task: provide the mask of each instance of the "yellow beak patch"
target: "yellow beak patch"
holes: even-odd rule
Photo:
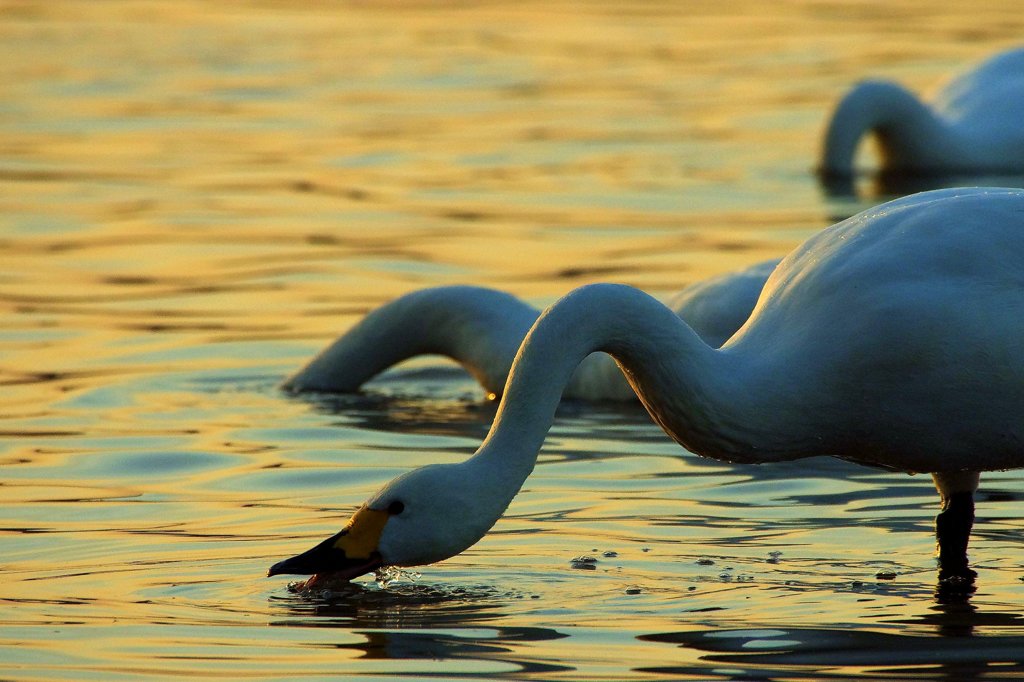
[[[335,548],[343,551],[346,557],[352,559],[370,558],[372,554],[378,550],[380,536],[389,516],[387,511],[370,509],[364,506],[355,512],[341,532],[334,544]]]

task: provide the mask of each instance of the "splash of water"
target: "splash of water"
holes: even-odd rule
[[[408,570],[395,566],[383,566],[375,571],[374,575],[376,584],[381,589],[385,589],[393,582],[404,578],[414,582],[420,578],[421,574],[417,572]]]

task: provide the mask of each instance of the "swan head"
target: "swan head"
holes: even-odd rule
[[[299,555],[277,563],[270,568],[268,575],[301,574],[350,580],[384,566],[414,566],[438,562],[460,553],[478,541],[493,525],[507,505],[508,499],[502,504],[496,502],[462,465],[440,464],[413,470],[391,481],[363,504],[353,515],[341,531]]]

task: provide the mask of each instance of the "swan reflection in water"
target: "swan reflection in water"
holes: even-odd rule
[[[562,662],[555,662],[531,651],[530,644],[565,639],[568,635],[551,628],[506,626],[497,623],[507,616],[507,603],[525,596],[489,587],[476,588],[402,584],[379,590],[352,583],[333,583],[330,595],[307,592],[271,599],[274,606],[285,611],[286,616],[270,622],[274,627],[336,627],[347,635],[354,634],[364,639],[358,642],[343,641],[333,645],[335,649],[361,652],[360,658],[367,660],[405,660],[426,662],[423,674],[441,674],[448,679],[464,676],[478,679],[481,673],[480,663],[496,664],[501,675],[573,672],[574,668]],[[463,674],[453,662],[477,662]]]
[[[685,651],[692,664],[664,665],[639,668],[638,672],[666,675],[706,677],[709,663],[731,671],[722,679],[767,679],[777,676],[795,680],[828,678],[835,668],[860,669],[864,677],[872,679],[939,679],[956,681],[980,679],[1018,679],[1024,675],[1024,636],[1013,634],[982,634],[977,631],[1013,632],[1024,628],[1024,617],[1017,613],[1002,611],[980,612],[968,603],[934,605],[928,614],[911,618],[886,619],[877,626],[894,632],[854,628],[766,627],[692,629],[639,636],[641,641],[674,645]]]
[[[673,644],[683,648],[704,652],[692,666],[663,666],[640,668],[639,672],[667,675],[694,675],[704,678],[709,662],[735,669],[726,679],[769,679],[774,672],[788,679],[822,679],[830,669],[838,667],[874,670],[886,679],[927,675],[927,679],[969,680],[984,679],[985,673],[998,673],[1000,679],[1017,679],[1024,674],[1024,638],[1011,636],[971,637],[937,639],[932,637],[858,630],[838,630],[803,628],[767,628],[763,629],[685,631],[645,636],[646,641]]]
[[[772,623],[735,628],[727,609],[714,616],[707,612],[693,613],[683,599],[672,619],[694,624],[690,629],[636,634],[635,658],[660,661],[657,665],[635,666],[633,672],[706,678],[713,669],[714,679],[762,679],[775,676],[796,680],[820,680],[838,667],[878,673],[887,679],[927,675],[932,679],[981,679],[990,671],[1003,677],[1024,672],[1024,637],[1011,634],[1024,628],[1024,616],[1012,611],[993,610],[983,611],[966,602],[940,602],[912,616],[887,616],[883,608],[875,625],[851,627],[790,627]],[[442,674],[447,678],[575,672],[576,668],[562,657],[563,646],[543,644],[569,638],[591,636],[572,627],[503,626],[511,612],[509,605],[527,595],[502,591],[492,586],[463,588],[403,583],[381,590],[352,583],[332,585],[332,595],[273,597],[271,603],[282,614],[270,624],[279,627],[338,629],[337,643],[321,634],[309,645],[358,653],[359,661],[407,660],[410,674]],[[651,651],[644,657],[644,647],[679,647],[679,663],[664,651]],[[897,614],[913,596],[912,588],[903,599],[890,602]],[[777,585],[773,589],[801,593],[801,587]]]

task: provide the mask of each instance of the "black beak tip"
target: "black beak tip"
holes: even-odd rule
[[[312,574],[317,572],[317,568],[311,565],[307,561],[303,561],[304,555],[299,556],[286,559],[276,563],[270,567],[267,573],[267,577],[271,577],[282,574]]]
[[[343,553],[333,549],[328,549],[329,545],[325,542],[302,554],[278,562],[271,566],[267,573],[267,577],[271,577],[281,574],[297,574],[302,575],[329,574],[345,578],[349,580],[374,570],[382,565],[380,554],[375,552],[367,559],[354,559],[345,557]]]
[[[344,553],[333,547],[338,536],[334,536],[325,540],[314,547],[300,554],[276,563],[268,570],[268,577],[281,574],[298,574],[311,575],[325,570],[332,566],[339,558],[344,559]]]

